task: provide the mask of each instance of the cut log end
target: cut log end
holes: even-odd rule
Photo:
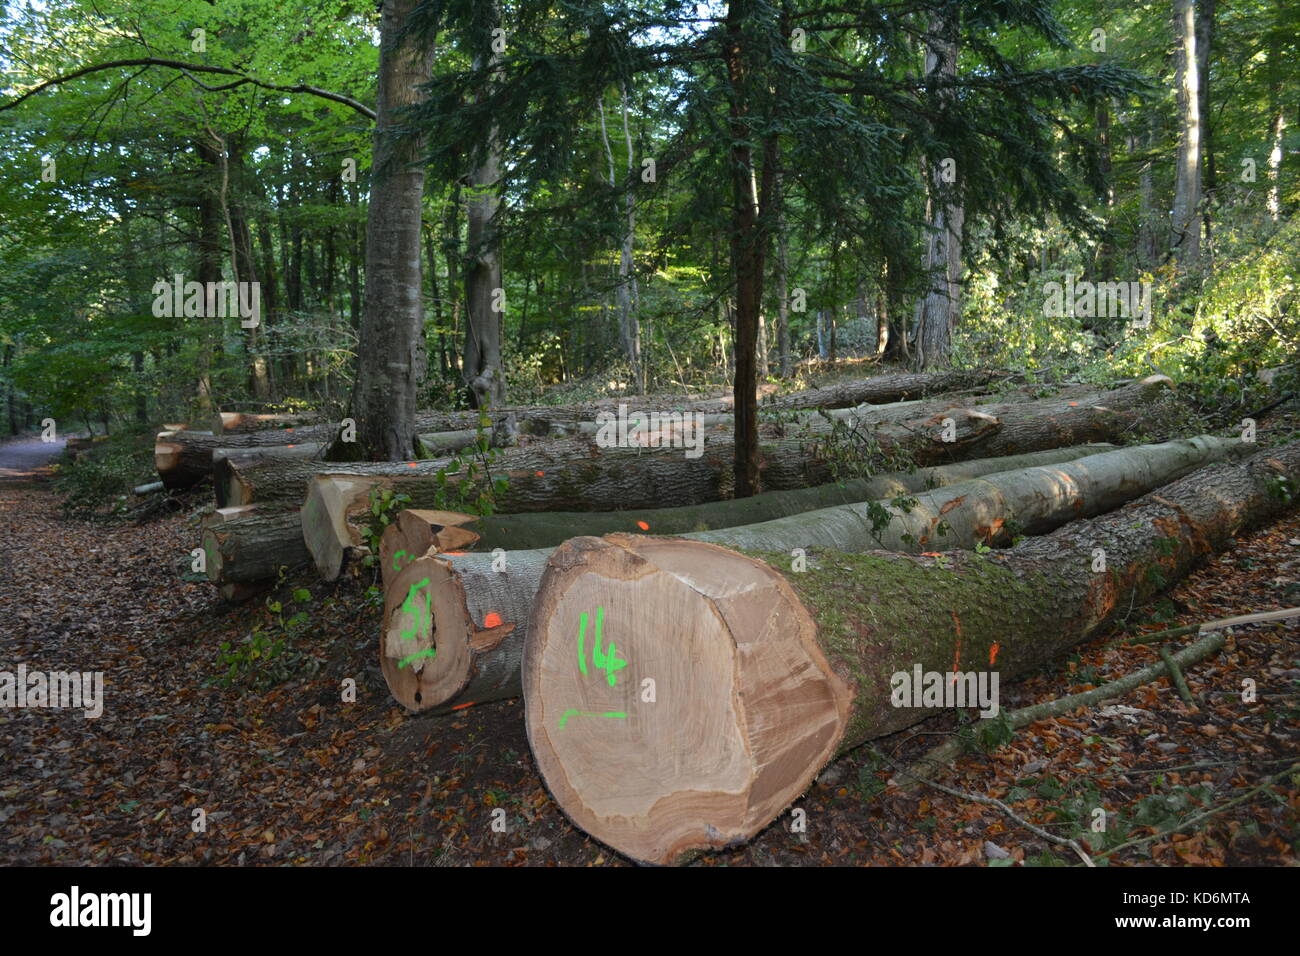
[[[541,772],[559,803],[588,833],[640,861],[668,865],[696,851],[744,842],[803,791],[831,756],[848,720],[852,691],[832,670],[816,639],[816,625],[784,579],[761,561],[703,542],[613,534],[605,538],[575,538],[557,550],[549,562],[532,619],[523,668],[528,736]]]
[[[397,573],[387,588],[382,627],[380,662],[382,672],[395,699],[409,710],[416,712],[429,710],[457,697],[470,681],[472,665],[471,642],[475,635],[460,580],[453,572],[449,560],[428,554],[417,559]]]

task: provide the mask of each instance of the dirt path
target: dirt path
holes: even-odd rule
[[[139,524],[107,524],[65,518],[47,484],[15,480],[0,483],[0,671],[103,673],[103,716],[87,719],[79,709],[0,708],[0,864],[599,865],[623,862],[570,825],[547,796],[528,753],[520,701],[475,706],[447,718],[409,719],[391,700],[376,667],[376,611],[357,579],[326,587],[305,577],[275,593],[287,612],[276,615],[264,599],[231,608],[188,569],[205,494],[196,492],[187,511]],[[1059,831],[1104,805],[1118,832],[1142,835],[1201,808],[1201,796],[1220,803],[1276,772],[1300,750],[1300,625],[1290,623],[1240,629],[1222,655],[1186,673],[1207,706],[1189,712],[1164,681],[1117,702],[1132,710],[1099,709],[1033,725],[995,755],[964,758],[944,780],[949,786],[1000,797],[1026,818]],[[1034,859],[1049,847],[989,808],[928,791],[904,795],[883,788],[890,771],[864,747],[832,765],[797,805],[807,813],[807,833],[792,833],[788,813],[745,848],[704,857],[697,865],[983,864],[992,843],[1013,860]],[[1135,614],[1132,624],[1146,630],[1300,603],[1300,516],[1249,537],[1175,589],[1156,622]],[[1239,805],[1186,836],[1125,852],[1115,863],[1296,864],[1300,790],[1284,784],[1277,796]],[[1151,647],[1113,647],[1104,639],[1086,645],[1053,672],[1003,689],[1002,707],[1021,707],[1136,670],[1156,659]],[[222,643],[238,650],[255,633],[271,641],[284,634],[281,620],[297,608],[308,616],[268,668],[260,659],[248,677],[223,686]],[[888,755],[910,759],[955,725],[940,717],[911,733],[875,742]],[[48,447],[26,442],[0,464],[24,478],[47,458]],[[1246,676],[1258,684],[1258,702],[1239,702]],[[498,809],[506,810],[503,834],[491,826]]]
[[[67,441],[63,439],[48,443],[38,439],[22,439],[0,443],[0,482],[26,482],[48,475],[48,464],[63,451]]]

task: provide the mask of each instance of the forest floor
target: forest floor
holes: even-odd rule
[[[358,577],[326,585],[307,577],[286,582],[272,597],[305,610],[308,620],[258,686],[245,677],[225,687],[221,644],[240,645],[256,628],[274,637],[282,626],[265,599],[231,607],[188,569],[208,488],[179,499],[180,509],[130,523],[69,518],[37,468],[44,458],[25,443],[0,446],[0,528],[0,670],[104,672],[103,716],[53,709],[0,709],[0,864],[483,865],[627,865],[570,824],[549,797],[529,755],[519,700],[478,705],[444,718],[410,718],[391,700],[377,666],[374,610]],[[1228,806],[1292,765],[1300,752],[1300,622],[1238,627],[1221,654],[1188,669],[1187,680],[1202,706],[1191,711],[1164,679],[1102,707],[1032,724],[994,754],[965,756],[937,779],[950,789],[1000,798],[1025,820],[1066,837],[1081,820],[1086,846],[1095,853],[1124,839],[1158,838],[1115,852],[1113,865],[1295,865],[1300,847],[1300,775],[1285,776]],[[914,759],[957,726],[951,714],[855,751],[829,767],[796,805],[806,811],[806,832],[794,832],[787,813],[744,848],[702,856],[694,865],[938,865],[1081,864],[1072,851],[1049,844],[994,808],[928,788],[904,793],[888,785],[892,762]],[[1300,603],[1300,512],[1246,536],[1151,607],[1134,611],[1122,629],[1135,633]],[[1115,646],[1120,629],[1078,648],[1058,669],[1002,689],[1002,707],[1010,709],[1072,693],[1136,670],[1157,659],[1150,646]],[[1089,829],[1095,807],[1106,809],[1109,841]],[[492,810],[506,809],[507,830],[492,831]],[[1242,702],[1244,678],[1255,681],[1258,700]],[[345,679],[356,680],[355,703],[343,702]]]

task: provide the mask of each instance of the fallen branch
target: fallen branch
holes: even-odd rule
[[[1006,713],[1004,718],[1008,727],[1014,731],[1040,720],[1052,718],[1126,694],[1141,686],[1159,679],[1168,673],[1168,663],[1163,660],[1131,674],[1088,691],[1052,700]],[[1221,635],[1211,634],[1172,656],[1171,660],[1175,667],[1196,663],[1221,649],[1226,641]],[[950,763],[960,755],[965,747],[960,737],[952,737],[917,760],[914,765],[932,771]],[[900,790],[907,790],[912,785],[898,784]],[[919,780],[918,773],[912,772],[910,776]]]
[[[1191,817],[1169,830],[1126,842],[1095,855],[1094,860],[1109,856],[1123,849],[1144,844],[1173,834],[1232,807],[1249,800],[1259,793],[1270,788],[1276,783],[1290,775],[1300,772],[1300,763],[1296,763],[1286,770],[1272,776],[1268,780],[1245,793],[1228,801],[1221,805]]]
[[[1054,835],[1019,816],[1007,805],[997,798],[974,794],[948,787],[926,778],[914,775],[909,769],[900,766],[873,748],[874,753],[898,771],[908,775],[914,780],[957,798],[983,805],[992,806],[998,809],[1013,821],[1041,838],[1053,843],[1069,847],[1077,853],[1087,867],[1096,867],[1091,857],[1075,840]]]

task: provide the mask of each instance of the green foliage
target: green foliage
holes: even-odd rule
[[[152,458],[142,450],[139,432],[127,432],[104,441],[100,441],[74,461],[68,456],[55,466],[54,487],[63,498],[62,507],[66,514],[83,518],[94,517],[115,518],[125,516],[131,509],[130,494],[133,487],[156,479]]]
[[[312,677],[319,668],[319,660],[296,646],[311,629],[311,621],[308,609],[313,597],[308,589],[298,588],[292,592],[290,608],[286,608],[280,599],[269,597],[265,600],[266,615],[241,643],[221,642],[218,655],[218,664],[225,672],[211,680],[225,687],[243,683],[257,690],[264,690],[297,676]],[[278,580],[284,584],[283,569]]]
[[[376,486],[371,489],[369,495],[369,519],[363,530],[363,537],[369,552],[364,559],[363,566],[370,567],[377,565],[379,559],[381,539],[385,530],[396,518],[397,513],[404,509],[411,499],[409,495],[402,493],[395,493],[392,489]]]

